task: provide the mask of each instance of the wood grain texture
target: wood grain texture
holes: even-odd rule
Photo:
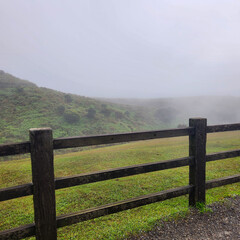
[[[228,131],[233,131],[240,130],[240,123],[235,123],[237,124],[230,124],[216,125],[208,126],[207,129],[207,133],[221,132]]]
[[[6,144],[0,145],[0,156],[7,156],[21,154],[30,153],[30,142],[24,142],[20,143]]]
[[[238,175],[229,176],[217,179],[210,180],[206,182],[206,189],[209,189],[222,186],[229,184],[231,184],[235,183],[240,182],[240,174],[236,174]]]
[[[189,126],[195,128],[195,134],[189,136],[189,156],[195,157],[194,158],[194,162],[193,164],[189,166],[189,185],[193,185],[194,187],[194,191],[189,194],[189,205],[191,206],[195,206],[197,202],[200,202],[205,203],[205,199],[206,191],[205,187],[206,175],[206,134],[207,120],[203,118],[192,118],[194,119],[189,119]]]
[[[183,128],[181,129],[174,129],[155,131],[139,132],[129,133],[106,135],[92,136],[80,137],[60,138],[56,139],[55,138],[53,143],[54,149],[71,148],[76,147],[80,147],[96,145],[107,144],[126,142],[154,139],[161,138],[175,137],[182,136],[188,136],[188,135],[193,133],[193,128]]]
[[[55,191],[54,173],[53,156],[53,148],[52,129],[30,129],[31,154],[32,172],[33,189],[34,213],[36,232],[36,240],[52,240],[57,239],[56,223],[56,214]]]
[[[29,224],[27,225],[26,225],[15,228],[9,230],[1,231],[0,234],[0,240],[14,240],[26,238],[26,237],[30,237],[35,235],[35,224]]]
[[[225,159],[230,158],[239,157],[240,155],[240,150],[233,150],[231,151],[227,151],[215,153],[210,154],[206,155],[206,160],[207,162],[212,161]]]
[[[31,183],[27,183],[29,184],[20,185],[12,187],[0,189],[0,201],[4,201],[8,200],[25,196],[32,195],[33,193],[33,184]]]

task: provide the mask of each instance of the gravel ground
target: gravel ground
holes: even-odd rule
[[[129,240],[138,240],[142,239],[147,240],[153,240],[157,239],[168,240],[190,240],[194,239],[201,240],[224,240],[228,239],[235,240],[240,239],[240,196],[237,197],[224,199],[224,202],[218,203],[213,204],[208,206],[211,210],[201,214],[198,210],[191,210],[191,213],[187,217],[180,219],[166,222],[162,221],[158,223],[156,227],[151,231],[140,235],[129,238]]]

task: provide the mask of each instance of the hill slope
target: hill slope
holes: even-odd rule
[[[19,79],[9,74],[0,71],[0,135],[0,144],[3,143],[28,139],[28,131],[30,128],[43,127],[51,127],[54,131],[54,137],[110,133],[125,132],[141,130],[146,130],[159,128],[163,125],[152,117],[146,118],[147,111],[144,112],[142,108],[136,107],[125,106],[111,103],[107,103],[89,98],[60,92],[45,88],[38,87],[34,84],[24,80]]]
[[[177,123],[188,124],[188,119],[192,117],[204,117],[208,119],[208,124],[216,124],[231,123],[240,122],[240,113],[238,110],[240,103],[240,98],[231,96],[197,96],[193,97],[166,98],[152,99],[103,99],[107,102],[115,103],[120,104],[129,105],[133,107],[141,107],[147,109],[152,112],[153,116],[160,121],[165,122],[170,122],[176,125]]]
[[[0,70],[0,144],[3,143],[24,140],[28,140],[28,129],[38,127],[51,127],[54,131],[54,137],[58,137],[82,135],[90,135],[148,130],[177,127],[179,125],[188,125],[188,119],[191,117],[206,117],[208,120],[208,124],[218,124],[240,122],[240,112],[237,111],[240,104],[240,97],[217,97],[210,96],[175,98],[143,99],[94,99],[71,94],[68,94],[45,88],[39,87],[31,82],[19,79]]]

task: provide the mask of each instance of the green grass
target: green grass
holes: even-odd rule
[[[72,94],[68,94],[45,88],[38,87],[34,84],[22,80],[5,73],[0,70],[0,125],[1,129],[0,134],[0,144],[18,141],[28,140],[28,131],[30,128],[51,127],[54,131],[54,137],[60,137],[78,135],[83,135],[126,132],[156,129],[167,127],[162,122],[155,118],[152,110],[148,110],[137,107],[136,108],[128,106],[104,102],[89,98]],[[95,113],[88,115],[90,109]],[[74,115],[75,121],[70,121]]]
[[[179,168],[144,174],[68,188],[56,191],[57,215],[74,212],[84,209],[156,192],[188,184],[188,166]],[[59,177],[125,166],[170,159],[184,157],[188,155],[188,139],[183,137],[136,142],[108,147],[60,155],[55,156],[55,176]],[[58,230],[58,239],[123,239],[132,234],[151,229],[159,220],[169,218],[177,218],[188,214],[188,195],[176,198],[156,203],[110,215],[59,229]],[[6,201],[0,203],[0,229],[4,230],[33,222],[33,209],[32,196]],[[31,182],[31,172],[30,159],[23,159],[13,161],[1,162],[0,175],[0,188],[8,187]],[[228,150],[239,149],[240,143],[240,132],[231,132],[227,133],[208,134],[207,152],[209,153]],[[207,163],[207,180],[237,174],[240,170],[240,158],[234,158]],[[220,201],[226,197],[232,196],[240,194],[240,185],[239,183],[213,189],[207,191],[207,204],[217,201]],[[206,209],[201,208],[203,212]]]
[[[202,202],[197,202],[196,205],[196,207],[200,213],[203,213],[212,212],[212,209],[210,208]]]

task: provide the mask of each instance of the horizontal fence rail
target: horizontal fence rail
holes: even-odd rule
[[[12,230],[7,230],[0,232],[0,240],[18,239],[22,239],[28,237],[30,237],[36,235],[35,224],[26,224],[28,225],[19,226],[21,227],[10,229]]]
[[[209,189],[222,186],[234,183],[240,182],[240,174],[238,174],[236,175],[230,176],[217,179],[207,181],[206,184],[206,189]]]
[[[21,154],[30,153],[30,142],[22,142],[24,143],[7,144],[0,145],[0,156],[7,156]]]
[[[76,223],[81,222],[111,214],[138,207],[143,206],[150,203],[154,203],[181,196],[188,194],[193,188],[193,186],[187,186],[174,189],[167,190],[157,193],[150,194],[131,199],[125,200],[118,202],[109,204],[94,208],[84,210],[74,213],[61,215],[57,217],[57,228],[59,228]],[[34,236],[35,234],[35,224],[29,224],[16,228],[0,232],[0,239],[19,239]],[[236,175],[217,179],[210,180],[206,182],[206,189],[210,189],[234,183],[240,182],[240,175]]]
[[[127,142],[143,140],[147,140],[161,138],[176,137],[183,136],[187,136],[194,133],[194,128],[188,127],[189,128],[169,129],[168,130],[152,131],[139,132],[131,133],[116,134],[108,135],[90,136],[82,137],[78,137],[62,138],[54,139],[53,144],[53,148],[56,149],[70,148],[79,147],[91,146],[96,145],[109,144]]]
[[[227,151],[216,153],[214,153],[206,155],[206,160],[207,162],[212,161],[220,160],[230,158],[239,157],[240,155],[240,150],[234,150],[232,151]]]
[[[237,124],[232,124],[216,125],[208,126],[207,129],[207,133],[221,132],[228,131],[233,131],[240,130],[240,123],[235,123]]]
[[[6,156],[20,154],[31,153],[31,158],[33,169],[33,183],[29,183],[17,186],[0,189],[0,201],[4,201],[25,196],[33,195],[34,199],[34,203],[35,223],[0,232],[0,239],[20,239],[36,235],[39,240],[50,240],[57,239],[56,228],[62,227],[76,223],[107,215],[176,197],[189,194],[189,204],[194,207],[197,201],[205,203],[205,190],[230,184],[240,182],[240,174],[207,181],[205,179],[205,167],[207,162],[236,157],[240,157],[240,150],[234,150],[216,153],[206,154],[206,134],[209,133],[240,130],[240,124],[231,124],[208,126],[206,124],[206,119],[196,119],[190,119],[190,124],[188,128],[118,134],[94,136],[64,138],[52,139],[52,133],[51,129],[34,129],[30,130],[30,141],[21,143],[9,144],[0,145],[0,156]],[[178,137],[181,136],[189,136],[189,156],[182,158],[123,167],[59,178],[54,179],[53,170],[53,149],[59,149],[118,143],[161,138]],[[55,203],[55,190],[65,188],[91,183],[141,174],[168,169],[181,167],[189,165],[189,185],[156,193],[146,195],[76,212],[58,216],[56,216]],[[37,176],[46,174],[49,170],[48,183],[45,177],[41,177],[41,181]],[[51,199],[51,202],[45,200],[48,195]]]
[[[73,224],[84,221],[103,216],[110,214],[115,213],[134,208],[138,207],[152,203],[154,203],[168,199],[178,197],[183,195],[188,194],[193,187],[191,186],[184,186],[186,187],[181,187],[174,189],[164,191],[143,196],[114,203],[109,204],[102,206],[81,211],[76,213],[68,214],[57,217],[57,227],[61,227]]]
[[[31,183],[21,185],[12,187],[0,189],[0,201],[3,201],[12,199],[26,196],[34,194],[33,193],[33,184]]]
[[[61,138],[57,138],[53,140],[53,148],[56,149],[72,148],[76,147],[80,147],[97,145],[118,143],[134,141],[155,139],[160,138],[176,137],[181,136],[186,136],[194,134],[194,128],[188,127],[189,128],[171,129],[155,131],[150,131],[130,133],[119,134],[103,135],[94,136],[78,137]],[[30,153],[30,142],[28,141],[26,142],[10,144],[4,144],[0,145],[0,156],[5,156],[21,154]],[[221,132],[226,131],[233,131],[240,130],[240,124],[235,124],[213,125],[207,127],[207,133]]]
[[[102,171],[90,173],[64,177],[58,178],[55,179],[55,189],[67,188],[70,187],[101,181],[130,176],[145,173],[156,171],[163,170],[185,166],[192,164],[194,157],[184,157],[186,158],[175,159],[166,161],[162,161],[150,163],[124,167]],[[6,188],[0,190],[0,201],[3,201],[21,197],[31,195],[33,194],[33,183],[27,183],[27,184]],[[206,155],[206,162],[212,161],[221,160],[229,158],[238,157],[240,156],[240,150],[232,150],[234,151],[229,151],[217,153]]]
[[[75,186],[90,183],[107,180],[124,177],[140,174],[145,173],[167,169],[180,167],[189,165],[190,163],[193,159],[193,157],[187,157],[185,158],[177,159],[166,161],[157,162],[145,164],[136,165],[127,167],[123,167],[104,171],[97,172],[86,174],[77,175],[68,177],[58,178],[55,180],[56,188],[57,189]]]

